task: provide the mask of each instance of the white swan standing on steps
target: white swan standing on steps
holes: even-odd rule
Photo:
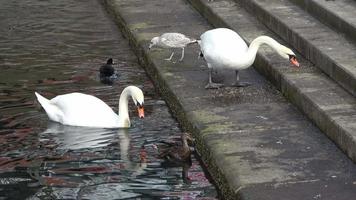
[[[201,48],[201,53],[207,63],[209,70],[209,82],[205,88],[209,89],[218,88],[223,86],[223,84],[213,83],[212,80],[212,72],[213,68],[225,68],[234,69],[236,74],[236,81],[234,85],[240,87],[250,85],[247,83],[241,83],[239,79],[239,70],[245,69],[251,66],[255,59],[257,51],[262,44],[266,44],[273,48],[280,56],[286,59],[289,59],[291,63],[295,66],[299,67],[299,64],[297,60],[295,55],[292,50],[280,44],[273,39],[267,36],[260,36],[255,39],[251,42],[250,47],[248,47],[244,40],[234,31],[226,28],[218,28],[207,31],[201,35],[201,41],[198,42]]]
[[[110,128],[125,128],[130,127],[130,121],[128,111],[128,102],[130,95],[138,109],[139,118],[144,118],[144,108],[143,110],[144,96],[142,90],[135,86],[128,86],[121,92],[119,103],[119,111],[118,115],[105,103],[98,98],[90,95],[79,93],[73,93],[60,95],[50,100],[47,99],[35,92],[36,97],[46,112],[50,120],[61,123],[65,125]]]

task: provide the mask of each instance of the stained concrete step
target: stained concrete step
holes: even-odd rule
[[[197,147],[206,166],[220,190],[222,195],[222,199],[256,199],[270,200],[287,199],[292,200],[325,198],[339,200],[353,198],[356,194],[355,186],[356,174],[356,167],[327,137],[290,103],[283,96],[273,85],[252,68],[242,71],[241,78],[253,82],[252,86],[245,88],[225,88],[217,90],[204,90],[208,78],[206,68],[199,67],[205,62],[197,59],[199,49],[196,45],[186,49],[185,61],[173,64],[162,59],[170,55],[171,51],[159,49],[148,51],[148,45],[151,38],[165,32],[181,32],[193,37],[199,37],[201,33],[212,28],[185,0],[105,0],[107,8],[114,14],[117,23],[129,40],[140,62],[150,76],[184,129],[193,132],[197,140]],[[312,68],[304,68],[297,70],[290,68],[288,63],[277,59],[278,68],[292,75],[296,75],[299,81],[305,73],[318,69]],[[219,76],[214,76],[215,79],[223,79],[226,84],[231,84],[233,80],[233,73],[228,70],[219,72]],[[228,15],[229,9],[237,9],[236,4],[226,4],[221,6],[221,13]],[[250,25],[253,31],[253,25],[246,21],[246,26],[242,26],[246,31]],[[264,63],[263,59],[259,56],[258,63]],[[237,20],[235,15],[230,18]],[[239,16],[243,21],[246,17]]]
[[[269,48],[264,48],[260,50],[254,65],[257,70],[264,75],[279,88],[282,93],[301,110],[332,140],[356,163],[356,101],[355,97],[346,91],[307,60],[301,62],[301,70],[291,70],[285,68],[285,61],[277,56],[275,52]],[[274,38],[279,38],[276,34],[272,32],[260,23],[255,16],[256,10],[252,14],[244,9],[244,6],[231,0],[208,2],[201,0],[188,0],[198,9],[213,25],[218,26],[229,27],[233,29],[237,32],[249,43],[255,38],[260,35],[268,35]],[[278,40],[283,43],[281,39]]]
[[[289,0],[298,5],[315,17],[320,21],[330,26],[334,30],[336,30],[345,35],[352,40],[356,41],[356,2],[353,0],[336,0],[338,1],[332,0]]]
[[[281,0],[235,0],[246,8],[265,25],[289,43],[309,60],[313,63],[352,94],[356,97],[356,47],[355,43],[347,39],[342,35],[320,22],[298,6],[289,1]]]

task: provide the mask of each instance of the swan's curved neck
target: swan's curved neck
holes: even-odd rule
[[[131,97],[131,93],[127,88],[125,89],[124,89],[120,96],[119,102],[118,113],[119,117],[123,119],[123,118],[127,118],[129,117],[128,108],[128,102],[130,95]]]
[[[266,44],[272,48],[276,51],[278,52],[281,45],[276,41],[273,39],[267,36],[260,36],[258,37],[252,41],[248,49],[246,58],[250,61],[250,65],[252,65],[255,59],[257,52],[259,48],[262,44]]]

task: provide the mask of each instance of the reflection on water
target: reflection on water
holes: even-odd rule
[[[129,143],[128,130],[126,129],[117,129],[119,130],[111,129],[103,129],[86,127],[70,126],[62,125],[58,123],[53,122],[49,122],[47,129],[43,132],[39,134],[40,142],[47,142],[49,137],[53,140],[56,145],[58,149],[78,149],[91,148],[104,147],[108,145],[115,140],[115,135],[119,137],[120,141],[128,141],[125,143]]]
[[[122,37],[96,0],[0,0],[0,140],[1,144],[0,157],[0,199],[146,199],[214,199],[217,193],[205,176],[198,162],[194,158],[188,173],[192,183],[186,185],[182,179],[182,167],[165,165],[155,157],[155,149],[149,147],[141,148],[144,141],[154,141],[180,135],[180,130],[176,121],[172,118],[166,105],[156,93],[152,84],[138,64],[126,41]],[[146,116],[144,120],[139,120],[134,110],[134,105],[130,104],[133,128],[127,129],[103,129],[65,126],[50,122],[35,100],[34,91],[39,92],[49,98],[62,94],[76,91],[94,95],[100,98],[117,111],[119,93],[128,85],[136,85],[144,89]],[[101,84],[99,76],[99,67],[110,57],[114,58],[114,67],[119,77],[110,85]]]

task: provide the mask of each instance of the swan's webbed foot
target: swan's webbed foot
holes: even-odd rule
[[[209,74],[209,81],[207,85],[206,84],[205,89],[218,89],[224,86],[223,84],[218,83],[214,83],[212,80],[212,76],[213,68],[211,67],[209,67],[209,63],[208,62]]]
[[[218,89],[224,86],[224,84],[209,82],[211,83],[208,83],[205,87],[205,89]]]
[[[251,85],[250,83],[246,82],[241,82],[239,76],[239,72],[237,69],[235,72],[236,76],[235,83],[231,86],[238,87],[246,87]]]
[[[237,82],[232,85],[234,87],[246,87],[252,85],[251,83],[247,82]]]

